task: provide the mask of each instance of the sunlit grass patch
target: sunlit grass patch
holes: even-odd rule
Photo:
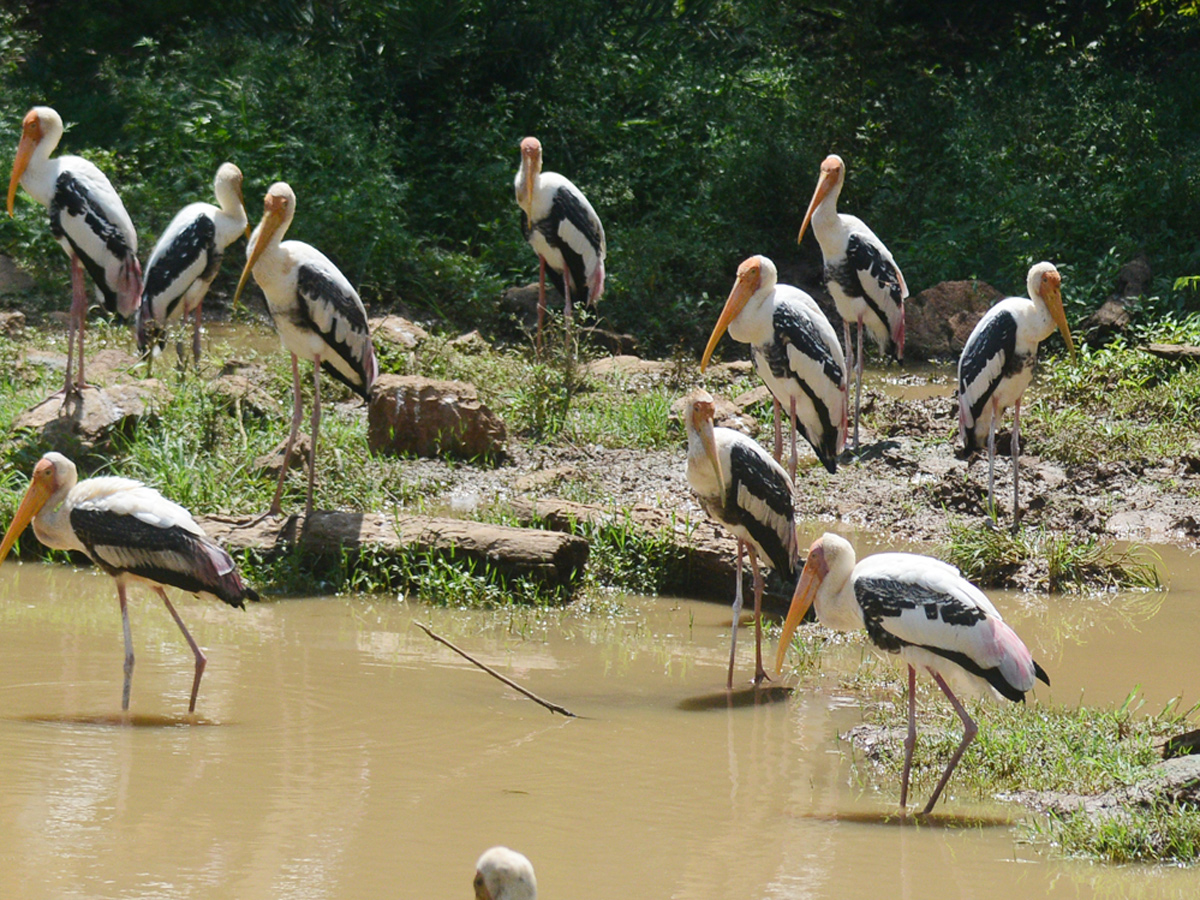
[[[1096,817],[1079,814],[1052,816],[1044,822],[1030,826],[1030,839],[1035,844],[1045,846],[1063,856],[1087,858],[1117,864],[1152,862],[1161,863],[1194,864],[1200,860],[1200,808],[1193,805],[1156,804],[1146,807],[1134,807],[1112,816]]]

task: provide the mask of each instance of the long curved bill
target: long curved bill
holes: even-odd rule
[[[17,149],[9,184],[7,198],[7,211],[11,217],[14,213],[15,199],[20,180],[27,168],[37,143],[33,136],[24,132]]]
[[[28,526],[34,517],[44,506],[51,496],[52,488],[46,480],[35,477],[32,481],[22,501],[17,510],[13,520],[0,545],[0,564],[4,561],[18,538]]]
[[[1067,346],[1072,364],[1076,361],[1076,353],[1073,340],[1065,314],[1061,294],[1061,289],[1055,287],[1048,290],[1048,308]]]
[[[269,194],[265,203],[265,211],[258,229],[258,239],[249,255],[235,291],[231,309],[236,310],[238,300],[254,266],[265,251],[270,242],[271,238],[283,222],[283,211],[272,202],[272,198]]]
[[[781,673],[784,660],[797,627],[812,604],[821,581],[821,576],[816,572],[817,554],[810,553],[796,587],[779,641],[776,660],[776,672],[777,676]]]
[[[742,311],[757,288],[757,283],[743,278],[740,273],[713,330],[702,357],[700,368],[704,372],[718,343],[730,324]]]
[[[697,427],[705,453],[713,468],[716,478],[716,484],[720,485],[724,483],[720,459],[715,440],[714,426],[710,416],[701,423],[697,423]]]
[[[837,180],[833,174],[822,171],[816,188],[805,215],[797,240],[797,244],[801,242],[815,210],[830,192]]]

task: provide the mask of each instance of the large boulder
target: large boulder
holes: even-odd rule
[[[20,414],[13,424],[13,431],[33,433],[29,442],[40,452],[55,450],[73,458],[108,449],[113,438],[118,435],[128,436],[137,425],[156,419],[158,410],[171,401],[171,393],[162,383],[152,379],[132,384],[122,384],[102,388],[90,387],[64,400],[63,396],[53,396]]]
[[[420,376],[403,376],[384,374],[375,382],[368,408],[368,447],[374,453],[431,457],[445,454],[468,458],[501,459],[506,453],[506,429],[504,423],[480,401],[475,386],[464,382],[428,379]]]
[[[957,359],[972,330],[982,316],[1003,294],[988,283],[976,280],[942,282],[906,299],[905,310],[905,359]]]
[[[390,349],[400,352],[412,351],[428,338],[428,332],[419,325],[398,315],[391,314],[370,319],[368,323],[376,349],[382,352]]]

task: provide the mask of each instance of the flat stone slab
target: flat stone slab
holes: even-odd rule
[[[156,411],[172,399],[171,392],[160,381],[149,379],[133,384],[120,384],[102,388],[90,387],[64,400],[63,396],[52,396],[20,414],[13,424],[14,432],[32,432],[36,441],[47,450],[55,450],[71,457],[104,448],[115,435],[128,433],[140,422],[156,415]]]
[[[197,516],[197,521],[211,538],[231,550],[255,549],[270,554],[283,553],[297,546],[320,553],[365,550],[396,554],[429,552],[488,566],[505,578],[524,577],[553,589],[568,589],[582,575],[590,547],[585,539],[560,532],[489,524],[442,517],[315,511],[307,521],[300,515],[255,518],[247,517]]]

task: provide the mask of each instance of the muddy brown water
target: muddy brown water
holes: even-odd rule
[[[192,659],[161,603],[138,589],[131,604],[136,666],[130,717],[119,715],[122,644],[112,581],[91,570],[8,562],[0,580],[0,898],[469,898],[475,858],[488,846],[505,842],[532,857],[543,898],[922,897],[1196,897],[1200,871],[1150,867],[1111,867],[1051,859],[1019,841],[1024,809],[951,793],[933,826],[899,827],[895,784],[877,784],[837,737],[861,719],[860,700],[830,677],[755,701],[748,692],[727,703],[722,691],[730,615],[723,606],[684,600],[627,598],[612,612],[465,612],[385,597],[331,597],[264,602],[243,612],[187,597],[178,605],[210,658],[194,721],[185,715]],[[1137,684],[1152,710],[1179,695],[1188,706],[1200,699],[1200,559],[1163,547],[1170,592],[1068,597],[993,596],[1052,676],[1053,691],[1038,690],[1041,702],[1116,704]],[[430,640],[413,622],[424,622],[525,686],[582,715],[574,721],[553,716]],[[854,671],[863,651],[849,646],[827,655],[824,672]],[[742,632],[738,676],[752,672],[752,640]]]

